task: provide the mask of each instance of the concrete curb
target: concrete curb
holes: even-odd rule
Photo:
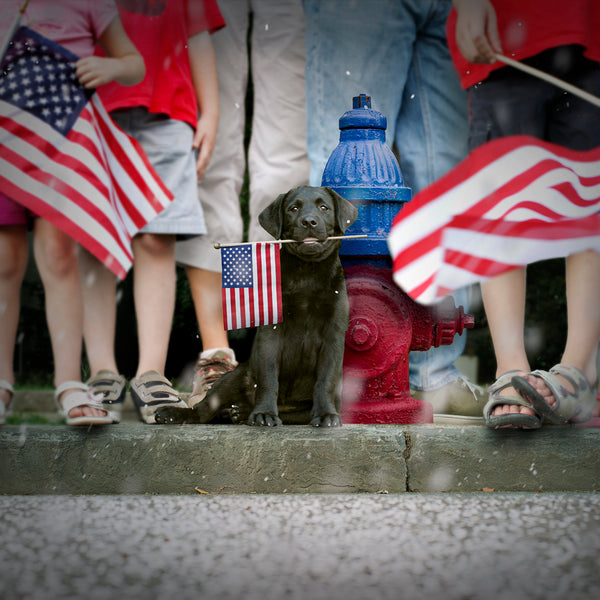
[[[346,425],[339,429],[322,430],[307,426],[284,426],[271,429],[226,425],[161,426],[138,424],[122,424],[104,427],[79,428],[56,425],[13,425],[0,427],[0,493],[32,495],[49,494],[180,494],[213,493],[363,493],[516,491],[531,492],[600,491],[600,429],[572,427],[549,427],[533,432],[495,431],[478,426],[420,425]]]

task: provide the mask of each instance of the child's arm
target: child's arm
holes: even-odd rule
[[[111,22],[99,38],[99,43],[105,52],[107,57],[91,56],[80,59],[76,64],[76,74],[81,84],[86,88],[95,88],[111,81],[115,81],[126,86],[137,84],[142,80],[145,74],[145,65],[142,57],[126,33],[118,15]]]
[[[199,181],[202,178],[207,167],[215,144],[219,117],[219,98],[216,60],[209,32],[205,31],[192,36],[188,41],[189,55],[193,82],[200,115],[193,142],[193,147],[198,150],[198,156],[196,166]]]

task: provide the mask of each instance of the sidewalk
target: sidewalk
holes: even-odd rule
[[[494,431],[478,425],[346,425],[339,429],[323,430],[307,426],[283,426],[269,429],[229,425],[160,426],[140,424],[128,397],[121,425],[80,429],[57,424],[33,425],[5,425],[0,428],[0,494],[100,494],[337,493],[463,492],[600,492],[600,428],[566,427],[547,427],[537,431]],[[34,413],[57,419],[50,392],[22,391],[15,396],[15,412],[27,415]]]

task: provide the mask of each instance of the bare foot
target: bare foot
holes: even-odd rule
[[[535,411],[531,408],[518,405],[504,404],[506,405],[497,405],[490,414],[494,416],[501,416],[513,414],[520,414],[532,416],[536,416]],[[511,386],[501,389],[497,394],[497,396],[519,396],[520,394]],[[516,427],[512,425],[505,425],[501,428],[530,429],[529,427]],[[515,375],[526,375],[526,371],[522,371],[519,373],[515,372]]]

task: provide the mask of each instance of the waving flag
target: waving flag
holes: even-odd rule
[[[140,145],[113,123],[96,94],[82,87],[76,78],[74,63],[78,58],[63,47],[24,27],[19,27],[4,57],[0,74],[0,189],[7,195],[57,226],[84,246],[122,279],[132,263],[131,237],[167,206],[173,198],[150,164]]]
[[[393,274],[395,282],[414,299],[422,303],[431,304],[457,289],[536,261],[563,256],[590,249],[600,252],[600,148],[584,152],[576,152],[527,136],[512,136],[493,141],[478,148],[449,173],[422,191],[395,216],[388,238],[388,244],[393,261]]]
[[[282,309],[280,267],[280,245],[276,243],[259,242],[255,243],[221,247],[222,275],[222,293],[224,325],[227,330],[279,323],[283,320]]]

